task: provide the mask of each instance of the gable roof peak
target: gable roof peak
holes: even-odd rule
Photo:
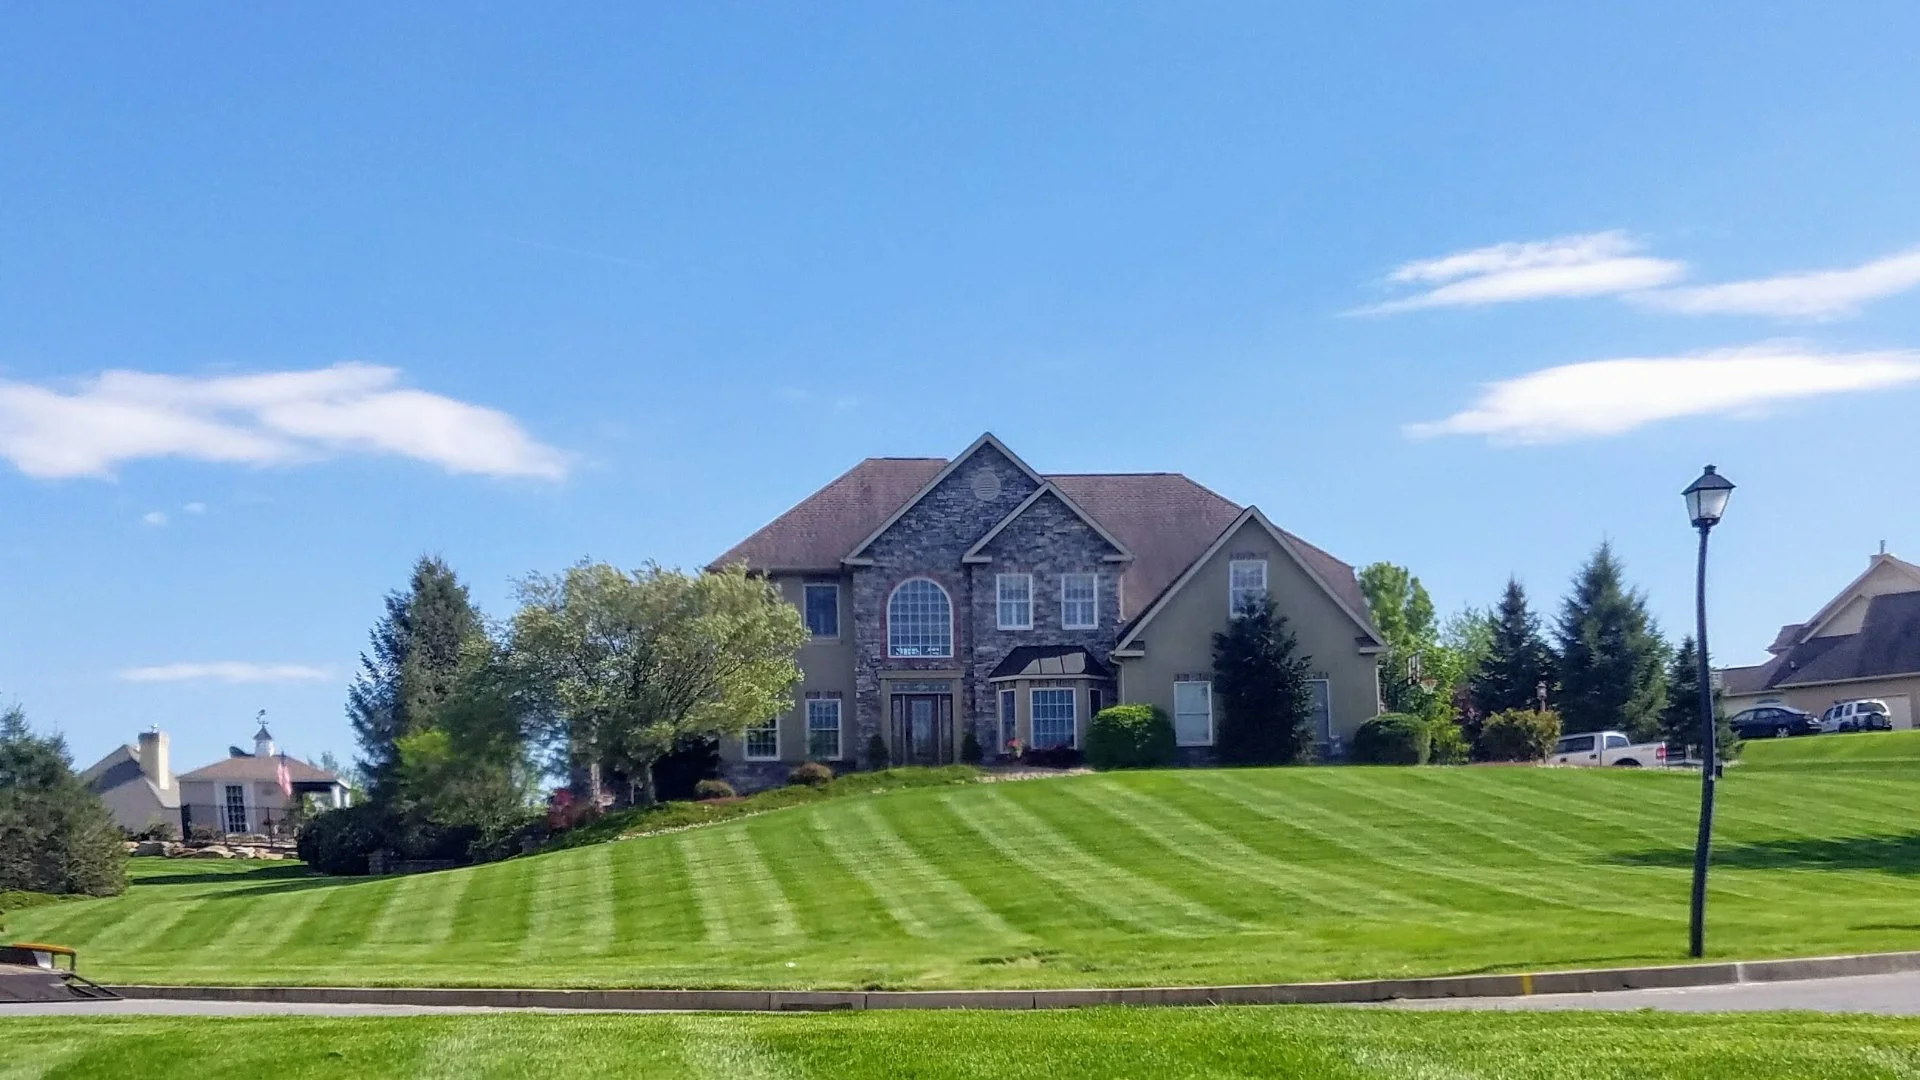
[[[1088,513],[1054,483],[1052,479],[1047,479],[1030,495],[1009,512],[962,555],[962,563],[989,562],[990,558],[983,554],[985,548],[1016,520],[1045,496],[1051,495],[1114,550],[1114,554],[1106,557],[1106,561],[1129,562],[1134,558],[1132,551],[1103,525]]]
[[[1004,445],[990,430],[983,433],[960,453],[956,455],[916,493],[902,504],[876,528],[844,555],[841,562],[850,563],[859,561],[867,548],[964,464],[984,448],[991,447],[1025,475],[1037,486],[1044,486],[1047,480]]]

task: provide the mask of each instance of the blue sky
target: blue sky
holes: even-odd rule
[[[507,613],[513,578],[581,558],[697,565],[866,455],[949,455],[990,429],[1042,471],[1181,470],[1357,564],[1385,558],[1413,566],[1445,608],[1490,601],[1513,572],[1549,607],[1595,543],[1610,536],[1670,632],[1690,627],[1693,542],[1677,492],[1710,460],[1741,486],[1715,542],[1715,653],[1742,662],[1860,571],[1877,544],[1920,556],[1920,505],[1904,497],[1920,383],[1920,66],[1920,7],[1859,4],[1366,5],[751,5],[11,7],[0,16],[0,687],[89,761],[154,722],[172,732],[183,768],[247,738],[260,708],[291,752],[351,756],[342,691],[384,594],[422,551],[444,554],[493,614]]]

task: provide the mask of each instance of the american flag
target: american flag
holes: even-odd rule
[[[280,788],[285,796],[290,798],[292,794],[292,784],[290,771],[284,754],[282,754],[277,767],[276,776]]]

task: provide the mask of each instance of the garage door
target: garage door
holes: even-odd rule
[[[1893,728],[1897,730],[1910,728],[1914,726],[1912,717],[1910,695],[1889,695],[1883,699],[1888,707]]]

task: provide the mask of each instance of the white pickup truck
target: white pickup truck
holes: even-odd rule
[[[1662,767],[1667,764],[1667,749],[1664,742],[1634,743],[1626,734],[1616,731],[1601,731],[1562,736],[1547,757],[1547,764],[1582,766]]]

